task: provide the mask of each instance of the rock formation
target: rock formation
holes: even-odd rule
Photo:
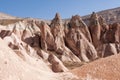
[[[107,24],[103,17],[93,12],[89,20],[89,24],[86,25],[86,24],[79,15],[72,16],[71,20],[69,21],[62,21],[61,17],[60,16],[58,12],[50,23],[36,19],[29,18],[16,20],[9,23],[8,24],[6,19],[6,24],[2,25],[1,23],[0,28],[0,38],[1,36],[0,42],[2,45],[3,39],[6,43],[7,49],[10,50],[10,56],[8,51],[5,51],[5,54],[1,52],[0,56],[1,54],[2,59],[5,56],[8,58],[10,57],[12,61],[11,60],[10,65],[11,69],[13,67],[18,67],[19,70],[16,68],[15,69],[16,72],[10,73],[13,74],[18,73],[18,70],[21,73],[16,76],[9,77],[9,74],[6,73],[6,71],[3,73],[7,74],[8,78],[10,78],[13,80],[19,79],[19,75],[21,80],[25,80],[27,79],[31,80],[50,79],[45,77],[44,76],[49,76],[51,80],[65,80],[59,76],[63,76],[68,80],[67,74],[68,72],[68,76],[73,76],[73,77],[69,79],[73,79],[74,80],[78,78],[72,74],[70,74],[69,69],[64,65],[73,64],[74,66],[74,63],[77,64],[83,63],[90,62],[99,58],[103,58],[106,57],[120,53],[120,24],[118,23],[111,24]],[[20,71],[22,70],[22,69],[26,71],[27,69],[31,72],[30,73]],[[13,60],[11,56],[15,57],[15,60],[18,60],[18,63]],[[33,71],[35,77],[39,78],[34,78],[31,76]],[[43,79],[38,77],[38,75],[39,75],[43,75]],[[4,64],[9,64],[9,61],[5,61]],[[28,75],[32,77],[33,78],[27,78]],[[0,46],[0,51],[3,50],[2,46],[1,48]],[[5,78],[1,78],[6,80],[8,79],[1,75]],[[15,64],[21,65],[20,66],[15,66]],[[9,57],[7,57],[6,53],[8,53]],[[7,69],[6,69],[9,73],[11,71]],[[56,79],[56,76],[58,77],[60,79]],[[22,78],[21,75],[25,75],[26,77],[22,76]],[[49,74],[51,75],[45,75],[47,74],[45,73]],[[53,75],[57,75],[55,76],[51,76]],[[2,64],[4,63],[0,62]],[[25,67],[25,69],[22,68]],[[26,67],[29,66],[28,68]],[[1,66],[0,69],[1,71]]]
[[[73,15],[70,21],[70,27],[78,29],[81,31],[89,42],[92,42],[90,34],[88,27],[83,21],[80,17],[79,15],[75,15],[74,17]]]
[[[74,55],[70,49],[65,46],[64,38],[65,36],[64,30],[64,26],[63,25],[59,14],[57,13],[55,17],[52,21],[50,27],[51,27],[51,31],[54,37],[54,42],[55,40],[54,44],[55,43],[54,47],[55,45],[54,50],[55,50],[57,54],[59,54],[61,60],[64,62],[72,61],[73,62],[80,62],[80,60]]]
[[[61,19],[59,14],[57,13],[55,17],[52,21],[50,27],[51,27],[51,31],[54,37],[55,41],[55,50],[57,50],[63,46],[64,46],[64,39],[63,41],[64,33],[64,27],[63,27]]]
[[[100,45],[100,41],[101,29],[100,23],[99,23],[97,14],[94,12],[93,12],[90,18],[90,22],[89,27],[92,39],[93,44],[95,47],[96,48]]]
[[[88,28],[85,24],[84,26],[85,22],[84,24],[78,15],[74,16],[73,16],[70,22],[70,26],[68,34],[66,34],[66,38],[65,36],[66,40],[65,38],[67,46],[71,49],[74,54],[79,57],[82,61],[86,61],[86,62],[90,60],[88,59],[92,59],[92,60],[96,58],[97,58],[97,53],[93,45],[92,45],[90,33],[89,34]]]
[[[40,27],[41,35],[41,48],[44,50],[54,50],[54,44],[55,46],[54,42],[54,38],[51,32],[51,30],[49,26],[44,22],[41,22],[41,23],[37,25]]]
[[[2,38],[7,41],[7,39],[8,39],[12,40],[7,42],[9,42],[8,45],[13,49],[18,47],[18,43],[20,41],[21,41],[20,45],[24,47],[23,44],[24,43],[27,45],[31,46],[36,52],[35,54],[44,58],[43,53],[40,51],[42,50],[46,52],[47,53],[55,53],[59,59],[64,63],[69,62],[79,62],[83,61],[87,62],[95,59],[98,57],[105,57],[104,55],[108,54],[107,53],[106,51],[107,43],[110,47],[111,43],[113,44],[116,51],[114,49],[110,52],[113,54],[117,52],[118,53],[120,52],[119,41],[120,37],[119,32],[119,23],[116,23],[111,25],[107,25],[107,24],[102,16],[99,16],[95,13],[92,14],[90,18],[90,24],[87,26],[84,22],[80,17],[79,15],[72,16],[71,20],[68,22],[67,22],[64,24],[61,19],[59,14],[57,13],[55,16],[55,17],[51,22],[50,26],[46,23],[42,21],[31,19],[24,19],[15,23],[7,25],[8,28],[2,29],[1,28],[0,34],[1,38]],[[13,37],[8,37],[11,36],[14,34],[16,36],[19,41],[17,42],[14,39],[13,41]],[[109,55],[110,54],[106,55],[109,56]]]
[[[120,39],[120,33],[119,35],[120,31],[120,24],[118,23],[113,23],[115,24],[111,25],[109,29],[106,33],[106,37],[107,43],[119,43]]]
[[[0,44],[3,46],[0,46],[0,62],[1,66],[0,67],[0,71],[3,73],[0,73],[0,79],[5,80],[20,80],[18,79],[25,80],[49,80],[47,79],[52,80],[62,80],[66,79],[66,80],[70,79],[68,80],[74,80],[72,79],[76,80],[78,78],[72,74],[68,72],[69,73],[64,73],[64,74],[62,73],[56,74],[52,72],[45,62],[39,59],[37,59],[34,57],[33,56],[31,57],[27,54],[24,52],[23,51],[24,56],[20,56],[22,57],[18,56],[15,52],[13,52],[12,48],[11,50],[1,38],[0,40]],[[24,57],[27,59],[24,61],[20,58],[22,58]],[[70,78],[67,77],[70,76]]]
[[[52,54],[50,54],[48,58],[48,60],[52,65],[52,70],[55,72],[63,72],[68,71],[68,70],[59,59]]]

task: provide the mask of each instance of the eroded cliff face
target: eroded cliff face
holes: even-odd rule
[[[99,16],[95,13],[92,14],[89,20],[90,23],[88,27],[79,15],[72,16],[71,20],[68,22],[62,23],[61,17],[60,17],[59,13],[57,13],[54,18],[49,25],[46,22],[33,19],[24,19],[8,24],[4,25],[0,25],[0,36],[7,44],[21,59],[29,64],[34,64],[29,57],[33,57],[37,60],[41,60],[45,63],[47,67],[45,69],[51,72],[67,72],[68,70],[66,66],[63,64],[72,63],[89,62],[97,59],[100,58],[118,54],[120,51],[120,25],[119,23],[109,24],[106,23],[103,17]],[[40,66],[35,66],[38,67]]]
[[[118,23],[110,24],[110,25],[106,23],[103,17],[99,16],[94,12],[93,12],[89,20],[89,26],[87,26],[79,15],[72,16],[71,20],[69,22],[63,23],[59,14],[59,13],[56,14],[54,19],[50,22],[52,23],[48,25],[46,22],[32,19],[24,19],[14,23],[5,25],[1,25],[0,37],[7,42],[9,46],[13,49],[15,49],[19,50],[21,45],[21,48],[22,46],[24,50],[28,50],[26,52],[30,51],[32,48],[35,53],[30,52],[30,54],[36,55],[38,57],[44,57],[42,53],[42,51],[46,52],[48,55],[51,54],[55,55],[58,59],[64,63],[71,62],[79,62],[83,61],[88,62],[95,59],[99,57],[109,56],[109,54],[107,55],[106,51],[110,52],[111,54],[115,54],[120,52],[119,48],[120,34],[119,36],[120,28],[120,24]],[[29,46],[30,50],[27,49]],[[108,47],[110,49],[108,51]]]

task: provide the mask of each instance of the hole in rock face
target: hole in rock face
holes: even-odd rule
[[[23,40],[25,43],[32,47],[37,47],[41,48],[41,36],[38,35],[40,34],[35,34],[35,36],[33,37],[29,37]]]
[[[8,45],[11,49],[16,50],[20,49],[19,48],[18,46],[13,44],[10,42]]]
[[[7,64],[7,61],[5,61],[4,64]]]
[[[34,38],[30,37],[28,38],[27,38],[23,41],[26,43],[31,46],[33,46],[33,42],[34,44],[33,39]]]
[[[3,37],[10,36],[11,35],[11,31],[7,30],[1,30],[0,35],[1,38],[5,38]]]

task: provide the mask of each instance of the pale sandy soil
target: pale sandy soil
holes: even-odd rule
[[[13,50],[8,47],[4,41],[0,39],[0,80],[72,80],[70,79],[74,80],[73,79],[75,80],[73,75],[72,74],[68,72],[59,74],[53,73],[53,72],[49,70],[48,66],[41,60],[37,60],[37,63],[36,60],[37,59],[31,58],[28,59],[32,62],[32,64],[28,63],[29,62],[23,61],[18,55],[17,56],[15,52],[13,52]]]
[[[120,80],[120,54],[112,56],[106,58],[97,60],[88,64],[84,65],[83,66],[72,70],[71,72],[77,75],[84,80],[84,79],[87,80]]]

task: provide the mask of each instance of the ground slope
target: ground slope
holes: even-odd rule
[[[69,80],[73,79],[69,77],[72,75],[73,74],[68,73],[58,74],[52,72],[48,70],[48,66],[43,62],[41,61],[43,60],[39,60],[36,62],[35,63],[36,59],[32,58],[30,58],[30,61],[34,62],[33,64],[29,64],[25,61],[23,60],[14,52],[13,52],[12,48],[11,50],[1,38],[0,40],[0,44],[3,46],[0,46],[0,80],[68,80],[68,78],[70,79]],[[40,66],[38,69],[36,66],[35,66],[36,64]]]
[[[0,19],[13,19],[18,18],[4,13],[3,13],[0,12]]]
[[[95,79],[100,80],[119,80],[120,78],[120,66],[119,68],[120,64],[120,60],[119,57],[120,59],[120,54],[112,56],[106,58],[100,59],[85,65],[81,67],[77,68],[73,70],[72,71],[72,72],[80,77],[82,77],[84,79],[97,80]]]

